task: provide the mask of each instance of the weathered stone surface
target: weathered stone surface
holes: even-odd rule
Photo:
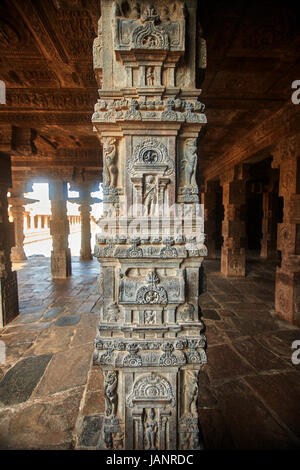
[[[66,351],[60,352],[55,355],[44,376],[36,390],[34,396],[39,397],[46,396],[86,384],[88,372],[92,361],[92,347],[88,345],[76,348],[72,348]]]
[[[91,343],[93,342],[95,337],[98,321],[98,317],[93,314],[84,314],[76,330],[73,338],[71,343],[72,347],[78,346],[82,344]]]
[[[64,327],[65,326],[72,326],[77,324],[80,320],[80,316],[78,315],[73,315],[69,316],[63,316],[57,319],[55,323],[56,326]]]
[[[0,383],[0,402],[4,405],[10,405],[25,402],[31,395],[43,375],[48,364],[52,357],[51,353],[43,355],[26,358],[20,361],[12,368],[8,371]]]
[[[218,314],[215,310],[207,309],[202,309],[202,314],[205,319],[218,320],[220,320],[220,316]]]
[[[230,380],[242,376],[244,376],[254,371],[254,369],[250,366],[233,351],[227,344],[222,345],[214,346],[208,348],[208,364],[206,370],[212,384],[215,384]]]
[[[64,307],[52,307],[44,313],[43,318],[45,320],[51,320],[54,318],[55,318],[63,312],[64,312]]]
[[[285,372],[287,373],[282,373],[263,375],[248,377],[245,380],[250,386],[261,398],[266,405],[273,410],[276,410],[276,414],[285,427],[288,427],[300,441],[300,420],[299,399],[300,389],[299,372]]]
[[[237,381],[224,384],[216,389],[219,407],[233,438],[236,447],[240,449],[287,449],[296,447],[290,440],[286,433],[286,429],[278,423],[266,408],[252,393],[249,388],[240,381],[236,382]]]
[[[199,420],[204,442],[204,450],[222,450],[229,449],[231,450],[236,449],[236,446],[231,435],[230,431],[222,414],[218,409],[206,409],[198,408]]]
[[[74,334],[75,326],[71,326],[63,328],[57,326],[53,324],[48,323],[48,327],[43,329],[43,330],[38,337],[37,341],[33,345],[26,353],[26,355],[36,355],[48,353],[54,353],[59,351],[66,350],[70,343]]]
[[[233,341],[233,347],[237,350],[239,354],[245,358],[247,362],[251,364],[255,369],[257,371],[275,370],[286,369],[291,365],[284,361],[269,350],[263,347],[253,338],[249,338],[241,341]]]
[[[104,417],[97,415],[93,416],[85,416],[83,423],[82,432],[79,439],[78,446],[79,448],[84,447],[96,447],[98,442],[102,424],[103,418]]]
[[[50,400],[43,402],[30,403],[23,407],[16,410],[10,418],[9,425],[6,432],[0,436],[0,441],[1,449],[25,449],[27,450],[34,449],[38,450],[57,449],[65,450],[74,448],[73,432],[83,391],[82,387],[66,393],[57,395]],[[2,421],[0,416],[0,422]]]

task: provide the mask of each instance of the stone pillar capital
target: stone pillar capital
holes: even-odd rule
[[[298,134],[281,140],[279,144],[273,149],[272,154],[273,155],[272,168],[277,168],[285,161],[296,159],[300,156],[300,134]]]

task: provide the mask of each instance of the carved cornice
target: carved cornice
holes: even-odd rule
[[[68,110],[74,111],[83,110],[90,112],[97,97],[97,93],[95,90],[89,91],[69,89],[60,90],[54,89],[39,90],[17,89],[9,89],[7,92],[6,103],[5,107],[0,108],[0,113],[10,111],[10,109],[25,110],[30,109],[35,110],[39,110],[43,109],[51,112],[54,110],[61,110],[65,112]]]

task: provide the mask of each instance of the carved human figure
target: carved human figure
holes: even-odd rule
[[[156,199],[157,191],[155,179],[153,175],[147,175],[145,179],[144,203],[145,207],[145,211],[146,215],[153,215],[154,211],[154,206],[156,202]]]
[[[147,67],[146,72],[146,85],[149,86],[154,86],[154,67],[150,66],[151,67]]]
[[[158,424],[155,418],[155,412],[153,408],[151,408],[146,419],[145,424],[145,438],[146,448],[149,450],[156,450],[156,440],[158,429]]]
[[[105,402],[106,406],[105,409],[105,413],[107,417],[113,417],[116,415],[117,407],[117,373],[114,371],[109,371],[106,373],[105,380]]]
[[[184,175],[185,184],[193,186],[196,186],[196,180],[197,158],[198,158],[197,153],[197,140],[193,138],[188,138],[185,143],[184,154],[184,158],[182,161],[182,168]]]
[[[151,325],[155,323],[155,312],[151,310],[147,310],[146,312],[145,310],[145,324],[147,325]]]
[[[198,388],[198,373],[194,371],[186,371],[185,383],[184,385],[185,407],[185,415],[189,415],[196,416],[198,415],[197,410]]]
[[[102,68],[102,17],[101,17],[98,22],[98,36],[94,39],[93,48],[93,63],[94,69],[97,69]]]
[[[105,164],[105,180],[106,178],[105,184],[110,187],[115,187],[117,182],[118,170],[116,164],[116,139],[107,137],[109,138],[105,138],[103,147]]]

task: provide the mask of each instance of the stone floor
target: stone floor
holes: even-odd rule
[[[0,383],[0,449],[71,449],[76,445],[77,421],[80,417],[79,411],[83,401],[92,364],[93,342],[96,332],[97,314],[91,312],[98,299],[96,278],[99,270],[98,261],[80,262],[76,256],[72,258],[73,276],[67,280],[52,280],[50,273],[50,259],[43,257],[32,257],[22,265],[17,264],[20,304],[20,315],[2,331],[0,338],[6,344],[6,365],[0,364],[0,377],[3,377]],[[84,413],[89,414],[94,411],[89,402],[88,398],[103,402],[103,392],[94,391],[87,397]],[[98,386],[102,387],[101,375]]]
[[[80,262],[77,257],[72,258],[73,277],[65,281],[51,281],[49,258],[33,257],[23,264],[17,264],[21,315],[0,332],[0,340],[6,344],[6,363],[0,365],[0,449],[52,449],[95,448],[104,409],[103,377],[99,369],[92,366],[93,341],[97,325],[96,303],[98,298],[96,280],[99,268],[97,262]],[[242,280],[226,280],[219,274],[219,261],[206,261],[207,291],[201,298],[202,313],[206,324],[208,364],[200,376],[199,411],[205,449],[283,449],[300,447],[300,366],[291,364],[292,342],[300,337],[300,330],[276,319],[273,313],[274,265],[257,259],[249,260],[247,277]]]
[[[201,372],[199,392],[199,416],[206,449],[287,449],[300,448],[300,366],[293,365],[291,361],[293,340],[300,340],[300,329],[291,326],[287,323],[276,319],[274,315],[274,295],[275,267],[273,263],[262,261],[257,258],[247,262],[247,277],[241,280],[229,280],[220,276],[220,261],[206,261],[207,285],[207,292],[201,296],[201,305],[203,317],[206,325],[208,363],[205,371]]]

